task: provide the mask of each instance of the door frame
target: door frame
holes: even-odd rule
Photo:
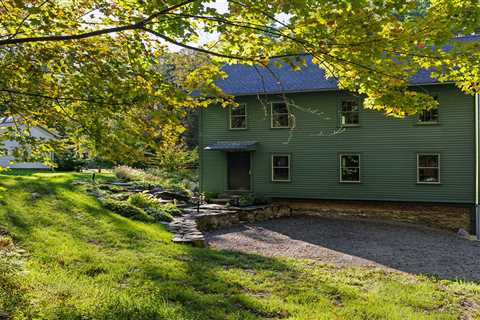
[[[254,190],[253,178],[254,172],[254,151],[229,151],[229,152],[224,152],[225,170],[224,188],[224,192],[237,193],[252,193]],[[232,153],[237,152],[248,152],[250,157],[250,188],[247,190],[233,190],[229,189],[229,178],[228,157],[228,153]]]

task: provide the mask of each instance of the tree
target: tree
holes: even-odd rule
[[[175,143],[178,136],[184,129],[181,120],[189,108],[203,107],[212,103],[223,103],[211,81],[212,76],[218,74],[218,70],[212,65],[185,72],[181,79],[172,80],[161,68],[168,53],[164,44],[136,32],[109,34],[101,38],[91,37],[78,41],[37,43],[33,42],[16,45],[5,45],[0,48],[0,65],[4,71],[0,77],[0,102],[5,116],[18,116],[23,124],[47,126],[73,142],[81,152],[88,151],[92,157],[130,164],[147,161],[166,148]],[[41,143],[28,138],[28,131],[19,129],[3,133],[4,139],[13,138],[21,141],[25,147]],[[40,26],[38,30],[56,30],[52,27],[44,26],[34,18],[37,14],[49,21],[49,14],[56,10],[54,6],[46,11],[33,14],[22,23]],[[46,149],[51,150],[45,145],[55,143],[57,148],[58,141],[43,141],[43,148],[35,148],[32,157],[40,158]],[[13,6],[2,13],[11,16],[17,6]],[[18,30],[19,36],[29,31],[23,27]],[[190,94],[194,91],[201,93],[195,96]]]
[[[204,107],[214,103],[226,105],[233,103],[214,86],[214,79],[224,76],[218,69],[218,62],[257,64],[267,67],[270,59],[282,59],[296,68],[303,63],[307,54],[332,77],[336,77],[340,88],[366,95],[365,107],[397,116],[412,114],[422,109],[436,107],[436,102],[428,94],[408,87],[408,79],[421,68],[427,69],[441,81],[454,81],[460,89],[469,94],[480,92],[480,43],[452,41],[456,34],[471,34],[480,24],[480,5],[478,0],[385,1],[309,0],[284,1],[280,0],[228,0],[229,12],[221,13],[211,7],[213,0],[114,0],[2,0],[0,5],[0,104],[5,114],[20,117],[30,124],[41,124],[66,135],[98,155],[120,162],[146,157],[145,150],[156,152],[175,141],[183,128],[179,120],[189,108]],[[203,64],[194,70],[188,69],[182,77],[172,76],[168,69],[166,42],[209,55],[216,63]],[[207,31],[220,33],[217,42],[199,48],[191,44],[197,37],[200,24]]]

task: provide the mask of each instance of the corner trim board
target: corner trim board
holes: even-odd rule
[[[479,143],[480,139],[479,118],[480,98],[480,94],[478,92],[475,96],[475,196],[475,213],[476,211],[475,219],[475,226],[476,236],[479,241],[480,239],[480,219],[479,196],[479,152]]]

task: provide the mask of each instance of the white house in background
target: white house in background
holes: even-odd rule
[[[51,169],[41,162],[21,162],[12,155],[10,154],[19,146],[19,142],[8,140],[3,142],[3,146],[7,149],[7,155],[3,156],[0,156],[0,167],[8,167],[14,169]],[[43,128],[38,126],[30,127],[30,132],[33,137],[43,139],[49,140],[55,138],[54,134]],[[15,120],[11,117],[4,117],[0,119],[0,130],[9,127],[15,126]],[[53,154],[49,155],[53,158]]]

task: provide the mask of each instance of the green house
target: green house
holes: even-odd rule
[[[202,192],[219,193],[252,193],[259,197],[289,199],[317,199],[440,203],[466,205],[475,208],[478,204],[478,191],[479,96],[465,95],[452,84],[441,84],[432,79],[427,71],[420,72],[411,79],[411,86],[435,96],[439,103],[439,108],[401,119],[386,116],[379,112],[367,110],[362,107],[362,98],[337,89],[335,80],[326,79],[322,70],[310,63],[300,71],[292,71],[287,65],[270,71],[243,65],[232,65],[224,67],[229,77],[218,84],[227,92],[235,96],[240,106],[235,108],[209,107],[200,113],[200,184]]]

